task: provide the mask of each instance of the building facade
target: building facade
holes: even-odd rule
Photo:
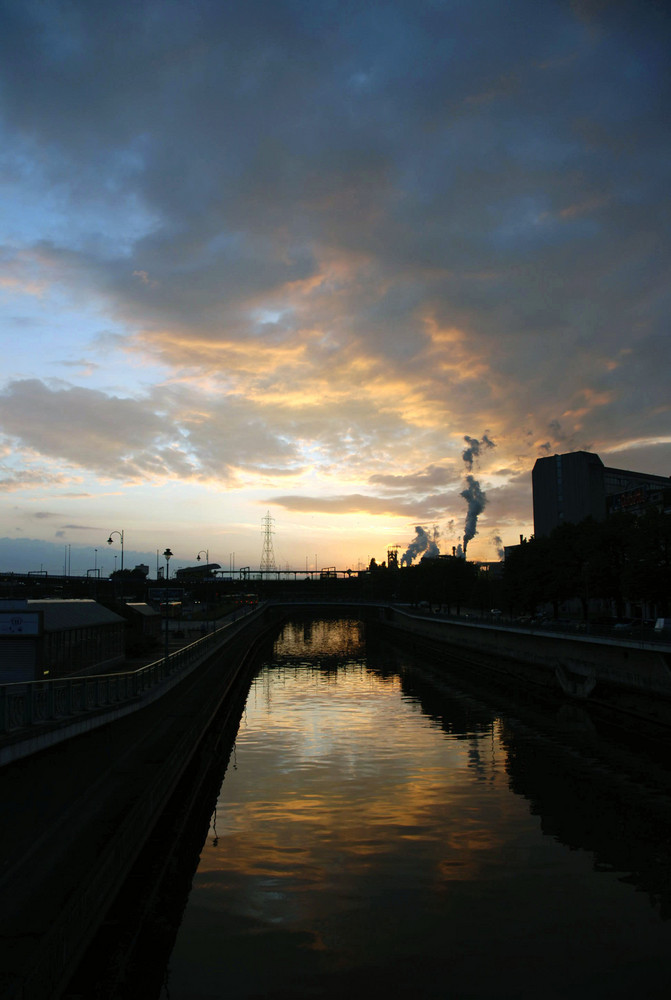
[[[653,506],[663,510],[668,507],[671,496],[671,478],[606,467],[598,455],[583,451],[537,459],[532,472],[534,531],[536,537],[547,536],[555,528],[564,523],[577,524],[589,516],[600,522],[616,510],[629,509],[638,514]]]
[[[92,600],[74,600],[46,599],[2,602],[6,607],[0,615],[0,683],[37,680],[106,668],[124,661],[125,619]]]

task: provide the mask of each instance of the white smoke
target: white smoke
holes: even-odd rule
[[[430,536],[422,526],[415,526],[416,536],[410,543],[406,551],[401,558],[401,566],[406,565],[410,566],[415,558],[423,552],[422,559],[438,558],[439,552],[439,548],[438,544],[439,536],[439,530],[435,526]]]
[[[421,561],[438,558],[440,554],[439,545],[440,532],[436,525],[434,526],[431,537],[429,539],[428,544]]]

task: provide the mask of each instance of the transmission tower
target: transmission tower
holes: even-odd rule
[[[273,519],[268,511],[263,519],[264,531],[264,540],[260,568],[261,572],[275,570],[276,568],[272,541],[273,529]]]

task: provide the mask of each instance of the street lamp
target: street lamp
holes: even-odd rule
[[[165,591],[165,598],[164,602],[165,606],[165,663],[167,668],[169,657],[169,613],[168,592],[166,586]],[[169,561],[173,554],[169,548],[168,548],[162,553],[166,561],[166,583],[169,577]]]
[[[196,557],[197,561],[201,561],[201,555],[205,553],[206,561],[206,575],[209,574],[209,550],[200,550]],[[208,591],[207,595],[206,610],[206,631],[209,627],[209,602],[210,604],[209,598],[210,596]]]
[[[124,566],[124,534],[123,530],[119,531],[111,531],[107,541],[109,545],[113,545],[113,535],[119,535],[121,546],[121,571],[123,574]]]

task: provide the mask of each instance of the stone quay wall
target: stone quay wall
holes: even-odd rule
[[[390,607],[379,610],[381,619],[387,627],[400,630],[407,635],[445,647],[459,660],[476,664],[508,678],[535,685],[552,693],[624,711],[671,726],[671,645],[649,644],[634,641],[601,639],[548,632],[535,632],[503,626],[452,621]]]

